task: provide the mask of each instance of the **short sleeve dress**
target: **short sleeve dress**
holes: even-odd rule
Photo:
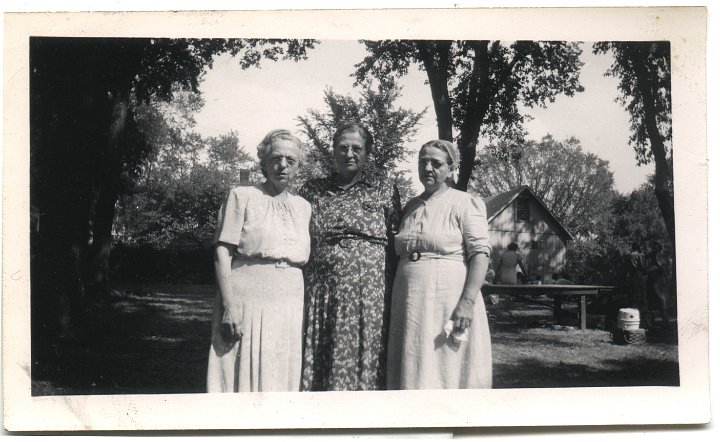
[[[236,246],[231,268],[233,299],[242,313],[242,335],[239,341],[223,339],[220,329],[223,312],[222,297],[217,293],[212,324],[212,339],[208,362],[207,387],[209,392],[284,391],[299,391],[302,357],[302,332],[304,284],[301,267],[307,262],[310,250],[309,223],[311,212],[310,206],[303,198],[284,192],[276,196],[268,195],[261,186],[232,188],[219,213],[215,241]]]
[[[492,364],[489,327],[484,303],[480,294],[475,303],[474,316],[467,340],[459,345],[445,334],[444,326],[449,321],[461,295],[466,277],[468,260],[478,253],[489,254],[490,248],[485,206],[482,200],[455,189],[449,189],[433,194],[427,201],[417,197],[407,203],[395,242],[395,249],[400,258],[393,286],[388,357],[388,389],[429,389],[492,388]]]
[[[390,238],[399,221],[400,201],[398,192],[391,180],[380,178],[362,179],[347,189],[340,187],[335,176],[308,181],[299,193],[312,204],[311,232],[312,244],[311,258],[304,270],[306,285],[306,311],[302,390],[311,391],[384,389],[389,311],[392,279],[394,271],[394,257]]]

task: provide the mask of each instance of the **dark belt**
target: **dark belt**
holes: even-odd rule
[[[324,243],[330,246],[339,246],[343,248],[353,248],[358,246],[364,243],[369,244],[384,246],[386,245],[386,242],[382,240],[376,238],[370,237],[348,236],[342,237],[328,237],[323,239],[323,243]]]
[[[457,261],[464,261],[464,256],[460,254],[442,254],[431,252],[424,252],[414,251],[407,255],[401,255],[399,259],[406,259],[411,262],[416,262],[422,259],[424,260],[433,259],[441,259]]]
[[[234,259],[252,265],[273,265],[277,268],[293,268],[302,269],[302,265],[284,260],[278,260],[263,258],[248,257],[240,255],[235,255]]]

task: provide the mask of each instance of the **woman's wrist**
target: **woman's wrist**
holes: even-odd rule
[[[234,303],[229,299],[224,297],[222,297],[222,300],[221,300],[223,308],[226,310],[232,309],[234,307]]]
[[[460,298],[460,302],[467,302],[473,304],[475,303],[477,295],[475,296],[471,296],[464,294],[462,294]]]

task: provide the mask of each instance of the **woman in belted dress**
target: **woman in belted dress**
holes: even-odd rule
[[[389,180],[368,174],[367,167],[373,148],[373,138],[367,129],[357,124],[350,124],[337,130],[333,138],[333,151],[337,172],[325,178],[308,181],[298,193],[310,202],[313,211],[310,229],[312,244],[311,258],[304,270],[306,285],[306,307],[302,390],[311,391],[344,390],[373,390],[385,388],[386,351],[389,307],[394,260],[390,242],[393,226],[397,226],[400,208],[400,202],[396,187]]]
[[[509,244],[506,251],[501,256],[497,265],[496,274],[497,282],[501,284],[518,284],[518,275],[526,275],[527,273],[521,256],[519,252],[519,248],[518,244],[513,242]]]
[[[420,179],[425,189],[421,195],[410,200],[404,209],[399,231],[395,238],[395,249],[400,258],[393,287],[388,358],[388,389],[429,389],[492,388],[492,365],[489,327],[484,303],[480,291],[488,267],[490,248],[485,206],[482,200],[452,188],[460,157],[458,149],[448,141],[436,140],[424,144],[420,150],[418,168]]]
[[[293,181],[303,156],[302,143],[287,130],[276,130],[269,133],[258,147],[258,156],[265,181],[262,185],[238,187],[231,190],[219,213],[216,235],[215,268],[219,290],[215,302],[207,377],[207,392],[299,391],[301,374],[303,302],[304,286],[301,267],[306,263],[310,251],[309,224],[311,209],[307,201],[287,192],[287,186]]]

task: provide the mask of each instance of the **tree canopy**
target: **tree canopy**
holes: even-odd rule
[[[573,138],[560,142],[547,135],[539,141],[527,141],[521,146],[509,146],[503,143],[486,147],[477,157],[477,170],[471,182],[469,190],[484,197],[495,195],[525,185],[530,186],[533,190],[574,236],[587,235],[591,232],[598,216],[606,211],[613,196],[614,179],[608,162],[591,153],[584,152],[579,141]],[[498,151],[512,153],[507,156],[497,156]]]
[[[457,142],[462,154],[457,188],[466,190],[472,173],[479,135],[483,135],[492,141],[522,142],[524,135],[523,123],[529,118],[522,112],[522,107],[546,106],[560,94],[571,96],[584,90],[579,81],[581,48],[577,42],[514,41],[508,42],[484,40],[391,40],[371,41],[367,40],[363,43],[370,54],[356,66],[355,81],[360,84],[373,78],[386,81],[405,75],[411,65],[417,65],[426,72],[433,100],[438,126],[438,138]],[[458,137],[453,136],[453,129],[458,129]]]
[[[618,90],[620,94],[616,100],[623,104],[630,115],[631,131],[629,143],[635,152],[638,163],[647,164],[651,161],[655,163],[654,190],[667,231],[674,245],[674,214],[672,166],[672,125],[671,64],[670,44],[666,41],[654,42],[599,42],[594,45],[594,53],[609,53],[613,55],[614,62],[606,74],[619,79]]]
[[[217,211],[227,190],[247,180],[251,167],[255,165],[251,157],[240,147],[237,134],[232,132],[215,137],[203,137],[194,131],[194,113],[202,106],[202,99],[196,92],[176,91],[169,102],[154,100],[141,107],[140,118],[152,150],[137,180],[120,198],[114,228],[116,241],[121,241],[126,245],[147,245],[158,249],[171,248],[191,241],[196,249],[208,248],[214,236]]]
[[[566,271],[576,281],[614,285],[622,284],[624,256],[628,254],[632,243],[639,243],[642,253],[647,254],[653,244],[660,244],[662,248],[661,257],[665,275],[670,282],[674,274],[673,251],[672,243],[663,223],[658,203],[654,195],[653,176],[639,188],[627,195],[616,194],[610,203],[607,210],[598,214],[592,234],[586,237],[578,238],[569,244],[566,259]],[[675,287],[672,282],[668,288],[673,291]]]
[[[68,333],[82,303],[108,295],[108,261],[112,240],[112,229],[118,197],[139,175],[152,149],[138,119],[139,105],[154,100],[168,100],[176,89],[194,91],[217,54],[228,52],[237,58],[242,69],[257,66],[264,60],[303,60],[316,43],[312,40],[178,39],[128,38],[79,38],[31,37],[30,43],[31,204],[40,216],[40,229],[34,233],[33,271],[44,277],[33,279],[33,294],[38,298],[35,324],[46,329],[49,340]]]

